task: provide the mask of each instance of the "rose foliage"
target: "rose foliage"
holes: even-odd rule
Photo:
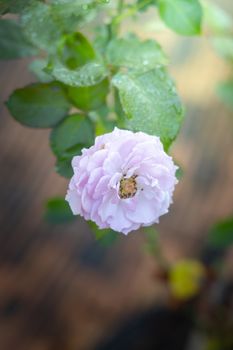
[[[158,220],[168,209],[176,181],[174,163],[167,154],[180,129],[183,119],[183,108],[174,83],[168,72],[169,59],[155,38],[145,40],[133,33],[126,33],[124,21],[132,18],[136,21],[146,11],[153,11],[155,21],[161,21],[176,33],[189,36],[199,34],[201,30],[202,10],[199,0],[136,0],[132,1],[82,0],[0,0],[0,59],[13,59],[31,56],[30,70],[36,78],[34,83],[17,89],[8,97],[7,106],[13,118],[24,125],[37,128],[51,128],[50,145],[56,159],[55,170],[62,176],[72,178],[67,196],[73,212],[96,222],[100,228],[108,228],[125,233],[138,228],[142,225],[150,225]],[[67,206],[60,203],[58,213],[64,207],[67,212]],[[49,201],[50,215],[53,205],[56,201]]]

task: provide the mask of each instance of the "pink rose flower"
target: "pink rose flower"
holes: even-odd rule
[[[82,216],[87,220],[93,220],[101,229],[108,228],[126,234],[143,226],[148,226],[159,222],[159,217],[168,212],[169,207],[172,202],[172,196],[177,179],[175,175],[177,168],[174,164],[172,158],[165,153],[160,138],[140,132],[134,133],[129,131],[116,128],[110,133],[96,137],[95,144],[88,149],[82,149],[82,156],[75,156],[72,161],[72,165],[74,174],[70,182],[66,198],[71,208],[73,214],[78,214]]]

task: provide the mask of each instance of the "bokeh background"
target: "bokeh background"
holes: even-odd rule
[[[35,130],[21,126],[11,118],[3,103],[14,89],[35,81],[35,77],[26,69],[30,60],[0,61],[0,114],[0,285],[0,350],[85,350],[92,349],[98,342],[112,334],[128,317],[136,312],[146,310],[157,303],[162,303],[167,297],[167,289],[155,279],[156,262],[144,249],[145,238],[141,232],[134,232],[125,237],[121,236],[112,245],[107,247],[95,241],[86,223],[80,219],[71,224],[53,225],[46,223],[43,218],[45,203],[49,197],[65,195],[68,182],[54,172],[55,160],[49,148],[49,130]],[[180,134],[172,149],[172,154],[184,172],[176,191],[170,213],[162,218],[157,228],[160,242],[166,257],[171,263],[181,258],[191,258],[196,256],[205,242],[208,230],[215,222],[232,214],[233,206],[233,121],[231,112],[216,95],[216,85],[230,75],[229,65],[217,55],[208,39],[208,30],[204,36],[196,38],[181,37],[164,28],[153,24],[154,11],[143,14],[140,22],[127,22],[122,30],[135,30],[142,38],[155,37],[171,58],[170,71],[175,80],[186,109],[186,118]],[[233,5],[231,0],[217,2],[233,16]]]

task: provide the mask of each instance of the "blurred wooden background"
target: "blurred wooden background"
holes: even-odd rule
[[[1,200],[0,217],[1,224],[0,241],[0,350],[86,350],[91,349],[101,338],[110,333],[134,310],[142,310],[166,297],[166,291],[153,280],[154,260],[143,251],[143,236],[139,233],[133,233],[126,237],[122,237],[112,246],[106,249],[95,242],[88,230],[86,223],[81,220],[71,225],[51,226],[43,222],[43,207],[47,198],[57,195],[65,195],[68,181],[58,176],[54,171],[54,158],[49,149],[48,142],[49,130],[34,130],[21,126],[10,117],[3,103],[14,89],[25,85],[34,79],[27,70],[27,61],[0,62],[1,91],[0,146],[0,196]],[[217,98],[214,91],[216,83],[228,74],[227,67],[215,54],[205,39],[179,39],[167,31],[159,36],[160,43],[165,46],[168,54],[172,56],[171,72],[177,82],[178,88],[186,106],[186,119],[180,135],[172,150],[173,155],[184,171],[184,176],[177,187],[170,213],[161,219],[161,224],[157,227],[165,254],[170,261],[185,256],[195,256],[204,242],[209,227],[218,220],[233,213],[233,119],[226,107]]]

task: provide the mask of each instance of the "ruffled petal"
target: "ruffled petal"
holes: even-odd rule
[[[73,158],[72,163],[74,174],[70,182],[66,197],[74,214],[79,214],[87,220],[92,220],[101,228],[110,228],[116,231],[126,234],[143,226],[147,226],[159,221],[159,217],[167,212],[172,200],[173,191],[177,182],[175,175],[177,167],[174,164],[171,157],[164,152],[163,146],[158,137],[151,136],[141,132],[133,133],[132,131],[122,130],[115,128],[113,132],[97,137],[93,146],[87,149],[83,149],[81,155]]]
[[[67,194],[65,198],[66,202],[67,200],[69,204],[72,211],[74,215],[80,214],[81,212],[81,200],[80,196],[78,196],[75,190],[68,190]]]

